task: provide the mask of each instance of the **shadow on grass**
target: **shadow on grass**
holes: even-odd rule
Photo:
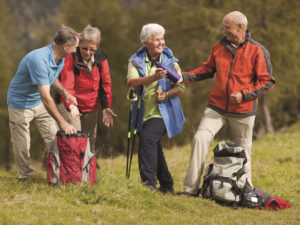
[[[29,184],[47,184],[47,180],[45,176],[41,174],[37,174],[23,182],[19,182],[17,173],[8,173],[4,175],[2,174],[0,174],[0,179],[2,183],[15,183],[20,184],[24,183]]]

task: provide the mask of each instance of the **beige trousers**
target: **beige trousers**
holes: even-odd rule
[[[11,132],[11,141],[13,145],[13,149],[15,162],[16,166],[19,171],[19,178],[28,178],[33,176],[34,171],[30,164],[30,122],[33,121],[37,127],[40,134],[45,144],[46,148],[48,152],[52,150],[55,138],[56,133],[58,129],[57,125],[55,121],[45,108],[43,104],[41,104],[30,109],[20,110],[13,109],[8,106],[9,120],[9,124]]]
[[[240,146],[244,148],[246,152],[247,162],[245,165],[245,171],[248,177],[248,180],[252,186],[251,179],[251,154],[252,138],[255,116],[243,117],[234,117],[224,116],[220,114],[214,110],[210,108],[206,108],[204,112],[204,116],[201,120],[200,124],[192,142],[192,147],[190,161],[187,173],[185,178],[184,185],[184,191],[190,193],[195,194],[199,191],[200,180],[204,167],[204,163],[206,158],[209,147],[212,144],[214,137],[219,130],[223,127],[227,121],[230,125],[234,143],[235,146]]]
[[[90,112],[80,112],[82,115],[80,119],[81,120],[76,120],[72,119],[70,112],[66,110],[65,106],[61,103],[56,106],[66,121],[68,122],[76,128],[76,130],[81,131],[85,131],[89,132],[90,138],[89,136],[91,152],[92,151],[95,155],[95,144],[97,133],[98,110]]]

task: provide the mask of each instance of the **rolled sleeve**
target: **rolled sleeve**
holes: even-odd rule
[[[139,73],[135,66],[134,66],[130,60],[129,61],[128,66],[127,81],[128,81],[133,78],[139,78]]]
[[[175,84],[176,88],[177,87],[183,92],[185,88],[185,85],[182,83],[178,84]],[[174,65],[177,70],[177,71],[181,72],[181,69],[178,63],[176,62],[174,62]]]

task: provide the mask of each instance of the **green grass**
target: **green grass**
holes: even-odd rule
[[[29,181],[21,184],[16,182],[17,174],[16,170],[6,171],[0,169],[0,224],[23,224],[51,224],[56,225],[81,224],[106,224],[121,225],[125,224],[132,225],[137,224],[141,225],[154,224],[162,225],[173,224],[177,225],[210,224],[223,224],[227,225],[240,224],[244,225],[257,224],[300,224],[300,172],[300,134],[299,129],[292,128],[289,132],[284,134],[268,135],[253,143],[252,160],[252,166],[253,182],[255,186],[260,188],[265,192],[280,197],[292,204],[292,208],[276,211],[270,210],[236,209],[220,206],[212,201],[200,198],[194,198],[165,195],[157,192],[153,193],[141,185],[137,165],[137,155],[133,159],[133,166],[130,180],[125,179],[126,157],[120,156],[115,158],[97,159],[101,166],[101,171],[97,173],[97,184],[93,186],[85,185],[71,185],[59,188],[55,188],[46,184],[46,172],[42,170],[40,162],[34,165],[37,171],[36,175]],[[171,172],[174,178],[176,192],[182,191],[184,177],[188,166],[190,151],[190,147],[187,146],[164,151]],[[212,153],[211,149],[206,164],[212,162]]]

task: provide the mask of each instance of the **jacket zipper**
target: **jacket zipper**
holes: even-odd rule
[[[79,65],[80,69],[91,74],[92,74],[94,67],[96,64],[95,62],[92,67],[92,71],[89,70],[88,66],[84,63],[78,62],[80,61],[75,61],[75,64]],[[100,70],[99,73],[100,75]]]
[[[232,68],[234,60],[236,54],[232,54],[232,60],[230,66],[230,70],[228,76],[227,84],[226,89],[226,95],[227,99],[226,104],[226,110],[228,113],[229,100],[229,96],[230,98],[229,93],[229,85],[232,69]]]

